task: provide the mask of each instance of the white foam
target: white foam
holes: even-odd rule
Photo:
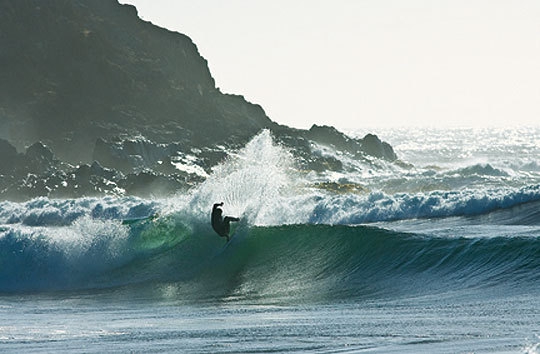
[[[134,197],[127,197],[117,198],[113,197],[93,198],[67,199],[50,199],[45,197],[41,197],[22,203],[5,201],[0,203],[0,224],[23,224],[29,226],[65,226],[70,225],[80,218],[88,216],[97,219],[122,219],[147,216],[152,214],[161,207],[159,202],[152,200],[145,200]]]
[[[507,208],[527,202],[540,201],[540,184],[521,188],[477,189],[469,189],[453,191],[437,191],[426,193],[407,194],[409,193],[387,194],[383,192],[373,192],[366,195],[326,195],[318,201],[309,222],[331,224],[357,224],[373,222],[420,218],[429,218],[483,214],[494,210]]]

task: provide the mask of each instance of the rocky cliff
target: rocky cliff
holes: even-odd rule
[[[275,126],[264,113],[261,107],[247,102],[241,97],[222,94],[216,87],[205,60],[187,36],[169,31],[140,20],[134,7],[109,0],[3,0],[0,5],[0,93],[0,104],[3,123],[1,136],[21,146],[40,140],[47,142],[59,157],[74,161],[91,159],[93,142],[99,137],[106,138],[123,134],[130,135],[138,134],[158,142],[181,140],[192,145],[203,146],[231,138],[247,138],[262,128]]]
[[[358,139],[350,138],[331,127],[314,127],[309,130],[294,129],[272,122],[259,105],[249,103],[241,96],[224,94],[217,88],[206,61],[199,53],[195,44],[187,36],[161,28],[139,18],[133,6],[120,4],[114,0],[2,0],[0,4],[0,140],[0,159],[4,163],[0,195],[11,197],[21,192],[25,198],[52,194],[47,189],[23,194],[24,178],[29,175],[52,174],[70,173],[90,180],[91,173],[106,174],[116,183],[124,183],[125,190],[137,190],[138,177],[147,184],[149,179],[166,181],[167,190],[198,181],[232,149],[238,148],[263,128],[270,129],[279,141],[287,145],[312,169],[339,168],[339,163],[329,164],[327,159],[312,153],[312,143],[330,145],[356,156],[367,154],[390,160],[397,159],[391,147],[374,136]],[[32,154],[43,159],[38,172],[23,164],[30,163]],[[178,169],[187,158],[199,168],[198,173]],[[93,192],[100,192],[100,188],[91,187]]]

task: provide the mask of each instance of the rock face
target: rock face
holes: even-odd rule
[[[362,139],[353,139],[331,127],[314,126],[309,130],[294,129],[272,122],[260,106],[248,102],[241,96],[223,94],[216,86],[205,60],[189,37],[156,26],[138,18],[136,9],[130,5],[121,5],[115,0],[2,0],[0,4],[0,140],[0,198],[28,198],[40,195],[75,196],[118,191],[146,195],[150,193],[141,186],[150,184],[165,193],[197,183],[232,149],[239,148],[263,128],[270,129],[278,139],[302,159],[306,167],[315,170],[340,169],[340,162],[312,153],[312,143],[327,145],[355,156],[366,154],[390,160],[397,158],[390,146],[371,134]],[[191,170],[181,170],[187,162],[191,162]],[[44,183],[54,176],[56,180]]]
[[[135,7],[128,5],[121,5],[112,0],[4,0],[0,5],[0,87],[0,108],[4,122],[3,137],[23,146],[37,141],[47,142],[60,158],[74,161],[89,160],[92,154],[91,148],[97,138],[107,138],[123,134],[129,135],[140,134],[154,141],[165,142],[181,139],[195,146],[204,146],[233,137],[246,139],[262,128],[274,126],[260,106],[250,104],[240,96],[223,95],[216,87],[205,60],[187,36],[160,28],[139,19]]]
[[[367,134],[362,141],[362,150],[367,154],[373,156],[391,161],[394,161],[398,158],[392,147],[387,143],[382,141],[375,135],[371,134]]]

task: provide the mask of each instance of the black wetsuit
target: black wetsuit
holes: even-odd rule
[[[228,242],[230,238],[229,232],[230,234],[230,221],[239,221],[239,218],[231,217],[227,216],[223,219],[223,211],[219,207],[223,205],[223,203],[217,203],[213,205],[211,220],[212,227],[219,236],[228,238],[227,239]]]

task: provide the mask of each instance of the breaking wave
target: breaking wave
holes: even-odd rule
[[[273,141],[269,132],[264,131],[253,139],[247,146],[216,167],[207,180],[189,193],[164,200],[148,200],[131,197],[121,198],[84,198],[72,200],[35,199],[25,203],[0,202],[0,293],[117,288],[164,287],[181,297],[195,299],[219,297],[323,300],[329,298],[351,299],[419,294],[475,288],[497,287],[502,291],[534,289],[540,278],[540,187],[539,183],[516,187],[503,185],[422,192],[405,191],[400,193],[377,190],[338,191],[315,187],[310,177],[297,170],[291,154]],[[486,230],[482,235],[432,234],[414,228],[408,232],[399,231],[391,222],[419,219],[431,222],[440,218],[455,218],[453,225],[467,226],[475,216]],[[225,213],[242,218],[231,243],[224,247],[224,240],[215,235],[209,225],[209,215],[213,202],[225,202]],[[473,165],[464,176],[480,173],[502,178],[508,177],[487,165]],[[519,232],[505,233],[498,225],[520,225]],[[366,225],[374,222],[388,222],[383,228]]]
[[[161,283],[172,284],[182,296],[201,299],[216,296],[324,299],[328,297],[345,299],[363,297],[405,295],[479,287],[494,287],[502,285],[510,290],[518,286],[522,291],[540,281],[540,237],[525,234],[520,237],[445,238],[421,236],[365,226],[295,225],[239,227],[236,236],[227,247],[204,226],[190,226],[182,220],[168,218],[137,220],[127,225],[114,221],[99,221],[81,218],[66,230],[50,233],[39,230],[12,229],[5,231],[0,239],[1,259],[0,292],[42,291],[104,288]]]

